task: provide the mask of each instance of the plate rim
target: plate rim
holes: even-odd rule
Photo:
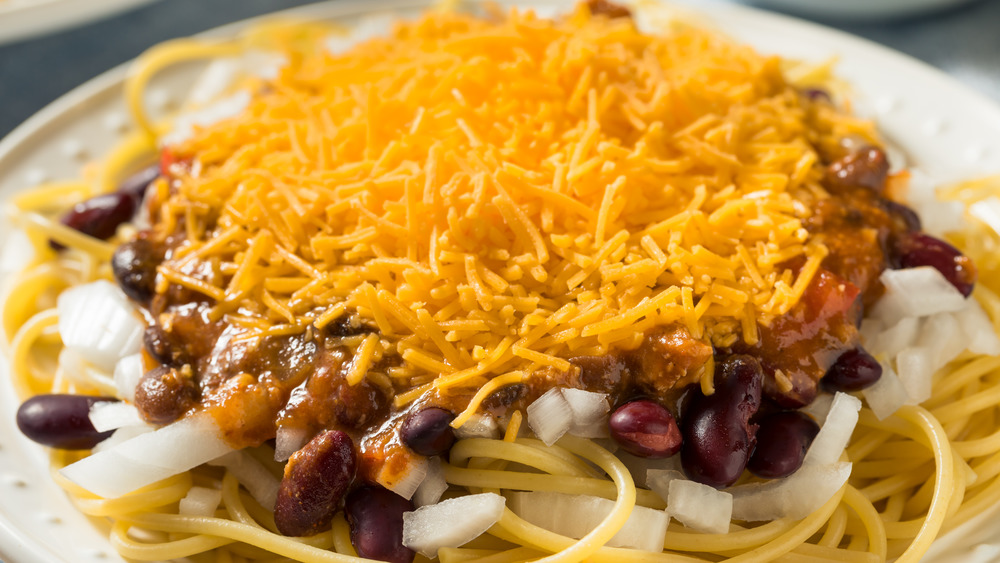
[[[937,87],[944,88],[989,109],[989,115],[980,117],[1000,125],[1000,104],[979,91],[923,61],[872,41],[831,27],[784,14],[769,12],[748,6],[691,0],[658,3],[693,8],[712,19],[748,17],[753,25],[763,22],[782,27],[792,26],[804,32],[813,31],[827,36],[840,45],[865,50],[918,74],[922,80],[933,81]],[[85,104],[96,98],[120,95],[121,82],[125,79],[132,61],[127,61],[95,76],[52,101],[0,139],[0,176],[4,175],[7,164],[21,152],[30,151],[39,144],[47,144],[45,131],[56,127]],[[349,19],[379,12],[426,7],[431,3],[427,0],[385,0],[373,2],[362,0],[329,0],[273,12],[216,27],[193,36],[207,38],[228,36],[249,25],[272,18],[324,17],[330,19]],[[0,512],[0,559],[7,558],[8,563],[27,563],[37,561],[48,561],[45,546],[35,545],[25,541],[25,533],[7,513]],[[572,0],[538,0],[527,2],[503,0],[503,5],[542,6],[572,6]],[[9,371],[6,352],[1,352],[0,375]]]

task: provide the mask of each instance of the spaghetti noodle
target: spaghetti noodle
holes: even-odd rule
[[[636,460],[666,447],[619,431],[601,418],[639,394],[661,410],[686,449],[700,439],[688,422],[700,412],[730,412],[720,402],[739,377],[757,377],[740,392],[757,399],[737,428],[748,435],[733,479],[691,465],[703,451],[682,449],[687,476],[739,495],[763,480],[743,473],[760,417],[825,401],[820,384],[839,386],[828,373],[859,342],[857,306],[876,312],[894,298],[879,280],[890,261],[889,239],[925,241],[906,209],[881,195],[901,192],[906,174],[888,178],[874,128],[788,82],[779,62],[704,30],[682,27],[660,35],[642,33],[619,7],[595,1],[554,22],[517,11],[483,17],[437,12],[340,53],[323,46],[330,29],[314,24],[266,26],[237,41],[215,44],[184,40],[159,46],[139,59],[125,92],[141,130],[111,153],[95,178],[46,186],[12,200],[15,221],[32,243],[37,257],[12,283],[2,314],[19,394],[103,395],[123,399],[160,428],[210,421],[217,455],[125,493],[100,496],[80,485],[79,460],[98,459],[150,427],[125,423],[93,453],[53,449],[53,476],[84,513],[112,520],[111,543],[132,559],[359,561],[359,553],[396,561],[358,538],[366,508],[338,510],[345,494],[376,484],[408,497],[436,471],[447,499],[525,491],[607,500],[596,525],[572,538],[536,524],[509,505],[471,541],[434,547],[440,561],[918,561],[934,540],[1000,501],[1000,360],[977,343],[949,354],[917,345],[918,320],[909,339],[881,361],[887,373],[863,393],[868,402],[840,462],[850,462],[850,477],[801,517],[729,521],[727,533],[707,533],[673,519],[656,550],[637,550],[619,537],[641,509],[676,511],[644,471],[680,469],[673,461]],[[285,63],[274,77],[247,75],[229,86],[222,120],[179,128],[155,123],[141,110],[144,86],[158,70],[182,60],[233,57],[261,47],[281,53]],[[73,348],[63,307],[73,289],[113,278],[142,309],[145,340],[138,381],[127,379],[132,359]],[[999,233],[977,222],[955,239],[984,273],[968,303],[975,270],[961,254],[937,275],[960,304],[932,314],[974,316],[994,338],[1000,311],[994,249]],[[108,237],[88,236],[86,224],[61,224],[56,216],[72,204],[113,195],[116,206],[132,200],[118,185],[137,162],[158,155],[160,171],[141,196],[142,220],[117,221]],[[299,521],[315,507],[288,492],[303,468],[331,460],[359,475],[328,500],[324,516]],[[917,349],[936,361],[931,397],[881,415],[888,385],[907,385],[901,351]],[[565,428],[550,440],[532,405],[561,404]],[[995,182],[985,181],[957,187],[947,194],[970,205],[997,193]],[[596,394],[598,426],[573,413]],[[896,328],[888,325],[861,332],[874,340]],[[441,446],[434,440],[455,430],[460,439]],[[615,441],[596,440],[610,425]]]

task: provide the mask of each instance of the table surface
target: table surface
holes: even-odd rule
[[[0,47],[0,138],[54,99],[96,75],[133,58],[152,45],[171,38],[186,36],[226,23],[307,3],[315,0],[171,0],[159,2],[83,27]],[[971,87],[1000,102],[1000,0],[980,0],[959,8],[893,22],[873,23],[823,22],[906,53],[940,68]]]

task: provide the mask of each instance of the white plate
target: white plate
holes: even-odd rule
[[[1000,172],[1000,107],[926,65],[872,43],[813,24],[737,6],[699,4],[718,27],[766,52],[813,60],[839,55],[838,73],[855,86],[857,105],[878,119],[884,133],[935,178],[950,180]],[[0,377],[0,559],[9,563],[75,562],[81,563],[121,561],[109,545],[105,535],[78,513],[50,479],[44,450],[21,436],[14,425],[15,400],[7,378]],[[120,87],[125,69],[118,68],[74,90],[37,114],[0,142],[0,200],[47,179],[74,177],[82,163],[105,152],[129,127]],[[184,67],[163,74],[149,90],[154,110],[168,107],[183,96],[185,86],[198,68]],[[336,2],[293,10],[291,14],[340,19],[348,24],[374,12],[372,1]],[[376,3],[379,11],[393,10],[404,17],[415,15],[427,0],[390,0]],[[567,0],[533,0],[531,4],[548,13],[571,6]],[[212,33],[232,33],[236,25]],[[8,367],[0,362],[0,376]]]
[[[154,1],[155,0],[0,0],[0,44],[18,40],[79,25]]]
[[[869,21],[908,17],[951,8],[969,3],[974,0],[748,0],[749,3],[787,11],[811,17],[857,21]]]

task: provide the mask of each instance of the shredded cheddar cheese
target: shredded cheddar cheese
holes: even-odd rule
[[[569,17],[551,22],[520,11],[492,19],[438,12],[396,27],[390,38],[369,40],[342,54],[331,54],[317,41],[293,41],[279,76],[260,87],[243,114],[195,131],[194,137],[170,149],[180,161],[154,222],[162,228],[184,230],[186,242],[160,270],[164,279],[216,299],[213,315],[254,319],[262,324],[243,323],[252,337],[322,328],[347,315],[367,319],[380,333],[360,340],[347,379],[357,384],[384,353],[397,354],[404,362],[386,371],[400,405],[429,392],[463,391],[475,397],[456,425],[471,416],[487,393],[546,367],[567,370],[569,357],[638,347],[644,331],[661,324],[682,323],[694,337],[722,346],[757,340],[757,327],[788,311],[798,301],[827,251],[804,227],[811,201],[822,197],[821,166],[813,146],[843,132],[818,128],[795,89],[783,80],[778,61],[703,31],[683,28],[659,35],[640,33],[630,20],[591,16],[583,6]],[[785,265],[794,260],[805,265],[793,271]]]

